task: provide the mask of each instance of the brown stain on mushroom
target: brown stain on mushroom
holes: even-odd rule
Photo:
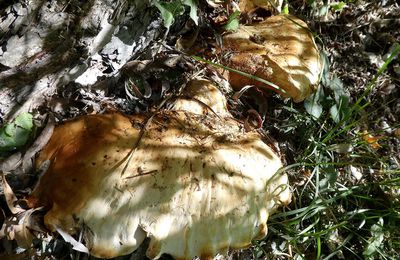
[[[52,162],[46,174],[41,178],[37,187],[28,199],[31,207],[44,206],[47,208],[56,207],[62,207],[63,214],[70,215],[77,213],[84,206],[84,202],[96,191],[103,177],[114,167],[125,158],[136,140],[139,131],[131,127],[131,124],[128,118],[118,113],[112,113],[103,115],[95,115],[84,117],[62,124],[56,128],[50,141],[42,151],[36,161],[36,165],[40,166],[44,161],[49,160]],[[110,163],[110,159],[107,154],[101,156],[98,152],[98,146],[100,142],[104,148],[116,145],[123,152],[118,154],[115,158],[116,162]],[[45,217],[55,219],[60,217],[56,214],[55,216],[51,215]],[[66,139],[68,142],[61,142]]]

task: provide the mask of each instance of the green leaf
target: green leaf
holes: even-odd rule
[[[340,115],[339,110],[336,104],[331,107],[329,113],[330,111],[330,115],[332,119],[333,119],[335,123],[338,123],[339,122],[341,118]]]
[[[338,3],[331,3],[331,8],[338,12],[341,12],[343,9],[344,8],[347,6],[345,2],[341,1]]]
[[[198,8],[198,4],[196,0],[183,0],[183,5],[189,6],[190,8],[190,15],[191,19],[195,22],[196,25],[198,25],[198,17],[197,12]]]
[[[336,182],[338,177],[338,173],[336,169],[335,168],[331,166],[326,166],[328,167],[324,167],[324,173],[326,174],[325,178],[322,178],[319,183],[319,186],[320,190],[323,190],[334,186]]]
[[[327,5],[322,6],[319,10],[318,15],[318,16],[322,16],[326,15],[329,9],[329,6]]]
[[[154,4],[158,9],[160,12],[163,19],[164,25],[168,30],[175,20],[175,16],[183,14],[184,10],[184,8],[180,0],[174,0],[176,1],[169,2],[155,1]]]
[[[384,235],[383,226],[384,222],[382,218],[383,217],[380,217],[378,222],[371,227],[371,234],[373,236],[369,239],[367,248],[364,250],[363,255],[368,258],[369,258],[375,254],[378,250],[382,243],[384,239]]]
[[[339,103],[342,96],[349,96],[348,92],[347,91],[344,87],[344,85],[342,81],[336,76],[338,75],[334,75],[332,80],[329,82],[328,86],[334,93],[336,103]]]
[[[22,113],[16,117],[15,121],[15,125],[16,125],[23,128],[27,130],[31,130],[33,126],[33,120],[32,122],[33,117],[30,113],[24,112]]]
[[[282,11],[282,13],[287,14],[289,14],[289,6],[286,0],[283,8]]]
[[[329,64],[330,64],[328,56],[325,50],[322,50],[320,53],[321,59],[323,62],[323,70],[321,78],[321,83],[325,86],[327,87],[328,86],[330,81]]]
[[[321,115],[323,111],[321,104],[318,104],[320,103],[316,101],[314,97],[310,97],[305,100],[304,105],[307,112],[315,118],[318,119]]]
[[[16,148],[23,146],[29,139],[30,135],[31,132],[26,130],[27,129],[19,128],[20,127],[16,128],[16,132],[14,138],[13,136],[14,142],[15,149]]]
[[[304,102],[304,106],[307,112],[315,118],[318,119],[321,115],[323,111],[323,107],[321,104],[321,103],[324,98],[324,93],[322,88],[321,87],[317,89],[317,92],[316,92],[307,98],[306,98]]]
[[[6,125],[5,125],[4,129],[4,133],[8,136],[14,136],[16,132],[16,126],[13,124],[8,124]]]
[[[236,31],[238,29],[239,25],[239,20],[240,12],[238,11],[236,11],[230,15],[228,19],[227,23],[224,27],[225,30],[230,31]]]
[[[339,122],[342,118],[347,116],[350,112],[350,108],[351,109],[349,104],[350,100],[350,96],[349,92],[345,89],[343,82],[335,75],[334,75],[332,80],[329,82],[328,86],[334,93],[334,98],[336,103],[332,108],[331,106],[330,112],[332,117],[335,122]]]
[[[5,128],[4,126],[1,130],[0,128],[0,150],[2,150],[2,149],[13,145],[14,144],[13,139],[11,136],[6,133],[5,132]]]
[[[17,116],[14,122],[7,124],[0,128],[0,153],[7,153],[13,151],[26,144],[31,134],[33,128],[33,124],[32,115],[28,113],[22,113]]]

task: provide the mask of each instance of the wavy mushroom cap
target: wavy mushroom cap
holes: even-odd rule
[[[179,110],[160,111],[148,121],[141,115],[127,116],[117,113],[84,116],[57,126],[50,141],[37,158],[37,165],[50,160],[49,167],[28,199],[32,206],[46,206],[49,210],[45,216],[45,225],[52,230],[59,228],[71,234],[82,229],[91,254],[98,257],[109,258],[127,254],[137,249],[146,236],[150,237],[150,244],[147,250],[147,257],[158,258],[165,252],[177,259],[190,259],[196,256],[204,258],[225,252],[230,248],[248,247],[253,239],[260,239],[266,235],[268,217],[279,205],[290,202],[287,175],[275,173],[282,165],[279,157],[262,139],[258,131],[245,132],[240,124],[229,116],[218,116],[208,111],[199,112],[198,101],[191,100],[196,111],[192,111],[186,99],[183,106],[177,102]],[[198,93],[203,93],[201,86],[209,90],[218,91],[210,82],[196,81],[190,86],[199,86]],[[226,104],[208,104],[216,112]],[[200,95],[196,98],[207,102],[207,97]]]
[[[319,83],[323,65],[320,58],[319,52],[312,35],[305,22],[291,15],[282,14],[271,17],[260,23],[249,26],[240,26],[237,32],[224,36],[224,48],[229,54],[226,62],[228,66],[236,69],[259,77],[269,81],[277,85],[286,91],[284,95],[292,98],[296,102],[302,101],[312,93],[317,87]],[[255,85],[262,88],[266,87],[264,83],[230,72],[229,77],[229,81],[234,88],[239,89],[246,85]]]
[[[221,116],[231,116],[227,108],[227,102],[226,98],[217,87],[213,85],[210,81],[202,79],[198,79],[189,82],[185,87],[183,93],[183,97],[177,100],[174,104],[172,110],[182,110],[187,111],[198,114],[205,114],[211,112],[213,112]]]

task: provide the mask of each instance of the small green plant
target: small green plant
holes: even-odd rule
[[[236,11],[230,15],[226,24],[224,27],[225,30],[230,31],[236,31],[239,27],[239,22],[240,12],[238,11]]]
[[[13,122],[5,124],[0,129],[0,157],[19,148],[26,144],[30,137],[33,129],[33,123],[32,114],[24,112],[17,116]]]
[[[350,0],[346,1],[332,2],[330,0],[326,1],[318,0],[308,0],[307,3],[313,10],[316,16],[319,17],[325,16],[328,14],[329,10],[333,10],[335,12],[339,12],[339,13],[343,11],[343,9],[347,7],[347,3],[349,3],[354,2]]]
[[[323,111],[323,107],[328,107],[331,118],[337,123],[342,119],[348,116],[350,112],[349,99],[350,101],[350,95],[344,86],[341,80],[335,75],[331,78],[329,74],[329,62],[326,53],[322,51],[321,55],[324,61],[324,67],[321,80],[321,86],[316,92],[306,99],[304,104],[307,112],[315,118],[318,119],[321,115]],[[327,91],[331,92],[329,94],[325,93]]]
[[[188,6],[190,9],[190,18],[194,21],[197,26],[198,22],[198,17],[197,12],[198,8],[198,4],[196,0],[179,0],[165,1],[155,0],[153,3],[158,9],[164,22],[164,26],[169,30],[170,26],[174,23],[176,17],[183,14],[185,11],[185,6]]]
[[[282,13],[287,14],[289,14],[289,5],[288,0],[285,0],[283,5],[282,12]]]

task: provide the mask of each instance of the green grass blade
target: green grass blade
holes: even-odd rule
[[[221,64],[215,63],[211,61],[204,59],[198,56],[190,56],[195,60],[203,62],[218,68],[220,68],[233,72],[245,77],[261,82],[267,85],[268,88],[282,94],[286,94],[287,92],[282,88],[275,84],[271,82],[261,78],[254,75],[249,74],[245,72],[241,71],[225,66]]]

